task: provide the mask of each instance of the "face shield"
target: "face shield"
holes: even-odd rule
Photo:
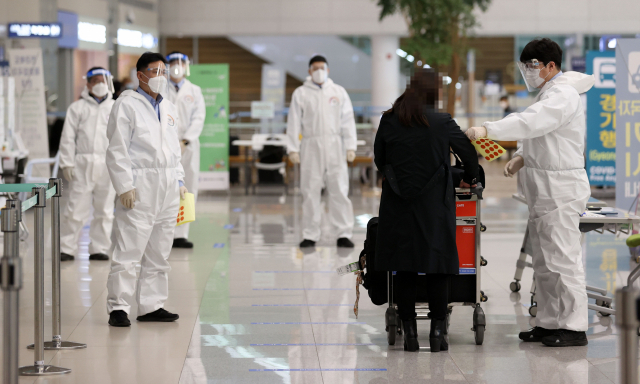
[[[323,84],[327,80],[328,76],[328,67],[326,63],[322,62],[317,62],[312,64],[309,68],[311,75],[313,81],[317,84]]]
[[[170,67],[169,71],[172,78],[180,79],[186,76],[190,76],[190,71],[189,66],[190,62],[188,56],[180,53],[174,53],[167,56],[166,59],[169,63]]]
[[[169,70],[166,69],[164,63],[160,63],[160,65],[148,68],[143,71],[141,71],[144,79],[146,77],[147,81],[141,80],[141,82],[147,84],[152,92],[166,95],[168,88]]]
[[[86,76],[83,77],[87,82],[87,87],[92,94],[96,96],[101,98],[105,96],[109,93],[113,94],[114,92],[113,78],[109,71],[105,69],[95,69],[87,72]]]
[[[545,80],[539,76],[541,70],[545,67],[543,63],[538,61],[537,59],[533,59],[526,62],[517,62],[518,67],[524,80],[528,90],[530,92],[536,91],[543,84]]]

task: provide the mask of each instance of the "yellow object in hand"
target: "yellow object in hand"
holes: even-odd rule
[[[506,150],[492,140],[485,138],[478,138],[480,139],[472,140],[471,142],[477,151],[489,162],[493,161],[502,156],[506,153]]]
[[[177,218],[177,222],[176,226],[180,226],[180,225],[195,221],[195,201],[193,193],[185,193],[185,199],[180,199],[180,205],[178,214]]]

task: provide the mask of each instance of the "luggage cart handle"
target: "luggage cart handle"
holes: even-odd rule
[[[470,193],[474,194],[478,196],[478,199],[483,199],[482,194],[484,189],[482,185],[482,183],[478,183],[476,187],[472,188],[456,188],[455,191],[457,193]]]

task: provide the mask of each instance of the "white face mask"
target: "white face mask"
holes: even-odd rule
[[[508,103],[505,101],[500,101],[499,104],[502,109],[506,109],[508,107]]]
[[[174,65],[170,66],[170,73],[171,77],[176,78],[183,78],[185,71],[181,64],[180,66],[178,63],[178,65]]]
[[[91,92],[91,93],[99,98],[101,98],[107,95],[108,91],[108,87],[106,83],[102,82],[100,82],[92,87]]]
[[[158,77],[149,78],[147,77],[149,80],[147,84],[152,92],[155,93],[161,93],[165,91],[167,86],[167,79],[163,76],[156,76]]]
[[[540,75],[541,69],[529,69],[525,74],[525,80],[529,85],[532,88],[540,88],[543,83],[544,83],[551,72],[544,78],[541,78]]]
[[[312,72],[312,80],[317,84],[321,84],[325,82],[327,78],[327,71],[324,69],[319,69]]]

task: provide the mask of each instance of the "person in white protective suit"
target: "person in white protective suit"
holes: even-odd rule
[[[168,322],[177,320],[179,316],[163,309],[168,293],[168,274],[170,267],[168,260],[179,210],[179,200],[188,191],[183,185],[184,170],[180,162],[181,152],[178,137],[179,116],[177,108],[169,101],[163,99],[161,93],[166,94],[168,71],[165,67],[165,59],[161,54],[148,52],[140,57],[136,65],[140,87],[135,91],[127,90],[117,99],[111,112],[107,129],[109,144],[106,155],[107,167],[114,187],[119,197],[116,207],[111,249],[112,255],[111,268],[108,278],[107,310],[110,315],[109,324],[117,327],[130,326],[129,315],[134,294],[138,304],[138,321]],[[136,282],[136,266],[142,265]]]
[[[200,87],[190,82],[185,76],[189,76],[189,58],[184,54],[177,52],[172,52],[166,58],[169,64],[170,80],[166,97],[178,107],[179,117],[179,137],[182,153],[182,164],[185,172],[184,183],[188,190],[195,195],[193,199],[197,200],[198,182],[200,167],[200,146],[199,137],[203,129],[206,111],[204,98]],[[193,248],[193,243],[188,241],[189,228],[190,224],[183,224],[175,229],[173,244],[173,248]]]
[[[328,78],[329,69],[326,59],[321,56],[314,56],[309,63],[309,75],[302,86],[298,87],[293,93],[288,115],[287,128],[289,158],[294,164],[300,163],[302,206],[302,230],[303,240],[300,244],[300,248],[313,247],[320,238],[321,206],[321,191],[324,186],[328,194],[329,216],[331,224],[337,232],[337,247],[354,248],[351,240],[354,222],[352,203],[348,198],[349,182],[347,163],[354,161],[357,144],[355,123],[352,105],[346,90]]]
[[[78,238],[84,224],[91,214],[91,205],[94,209],[89,234],[90,239],[89,250],[89,260],[109,260],[107,253],[111,245],[110,240],[113,219],[115,192],[106,168],[105,158],[108,142],[106,133],[109,114],[114,103],[112,98],[113,90],[112,76],[105,68],[95,67],[89,70],[85,77],[87,82],[80,99],[72,103],[68,108],[59,147],[61,169],[66,180],[70,182],[69,202],[62,213],[60,241],[61,253],[61,261],[74,260],[78,246]]]
[[[585,211],[590,194],[590,187],[585,168],[584,150],[586,123],[580,95],[590,89],[595,83],[594,76],[573,72],[561,72],[562,50],[555,42],[545,38],[531,41],[524,49],[518,63],[529,90],[540,89],[534,104],[521,113],[513,113],[498,122],[485,122],[482,127],[469,128],[466,135],[472,140],[483,137],[498,140],[522,140],[522,146],[505,168],[505,176],[511,176],[521,169],[524,177],[524,191],[529,209],[528,229],[532,248],[533,267],[536,285],[537,312],[536,327],[519,335],[520,339],[531,342],[541,342],[548,346],[582,346],[588,343],[585,332],[588,328],[588,303],[579,228],[580,215]]]

